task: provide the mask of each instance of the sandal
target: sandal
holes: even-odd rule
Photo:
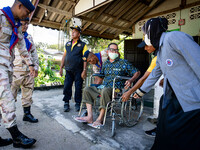
[[[104,126],[103,125],[101,122],[102,121],[97,120],[93,123],[87,125],[89,125],[89,126],[94,128],[99,129]]]
[[[79,116],[72,116],[73,119],[78,122],[83,123],[87,123],[87,121],[85,120],[78,119]]]

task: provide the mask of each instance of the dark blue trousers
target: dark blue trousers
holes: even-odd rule
[[[67,71],[66,69],[66,72],[64,84],[64,88],[63,92],[64,96],[63,101],[68,102],[69,102],[70,99],[71,101],[72,91],[72,87],[74,80],[75,82],[75,93],[74,98],[76,103],[81,103],[82,97],[82,87],[83,81],[81,77],[82,70],[72,71]]]

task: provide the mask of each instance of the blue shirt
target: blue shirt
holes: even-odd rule
[[[132,77],[137,71],[137,69],[130,63],[126,60],[117,58],[112,63],[108,60],[104,63],[101,72],[101,74],[104,75],[104,79],[103,84],[106,86],[104,87],[108,87],[112,88],[113,86],[113,81],[116,76],[128,76]],[[115,86],[117,88],[123,88],[124,86],[125,80],[118,79],[117,81],[116,79]]]
[[[95,53],[94,55],[96,55],[99,61],[97,64],[95,64],[99,69],[100,67],[100,72],[102,68],[102,59],[100,51],[99,53]]]

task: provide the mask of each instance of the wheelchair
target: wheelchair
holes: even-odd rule
[[[115,134],[116,128],[116,123],[117,117],[119,120],[119,125],[125,125],[128,127],[132,127],[136,125],[138,123],[141,116],[143,112],[143,99],[135,99],[133,98],[133,94],[131,95],[129,100],[125,102],[122,102],[121,95],[126,91],[125,89],[121,89],[115,88],[115,84],[117,80],[126,80],[130,79],[130,77],[124,76],[116,76],[113,81],[113,85],[112,96],[111,101],[108,103],[107,104],[106,108],[103,122],[103,126],[105,125],[106,121],[107,118],[111,118],[112,123],[111,132],[111,136],[112,138]],[[94,111],[95,113],[99,112],[97,110],[97,104],[100,100],[100,96],[102,95],[99,95],[93,105]],[[82,102],[78,116],[86,116],[87,114],[87,109],[86,111],[82,113],[83,105],[83,103]],[[94,74],[90,76],[90,83],[92,83],[93,77],[97,76],[101,76],[98,74]],[[96,85],[90,84],[90,86],[98,86]]]

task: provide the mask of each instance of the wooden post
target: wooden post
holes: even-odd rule
[[[29,22],[30,22],[33,16],[36,9],[38,5],[40,0],[37,0],[34,5],[35,7],[35,9],[31,14],[29,18]]]

